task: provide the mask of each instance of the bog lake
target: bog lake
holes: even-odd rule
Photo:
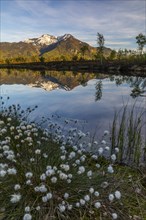
[[[63,124],[65,119],[72,123],[76,121],[80,129],[86,131],[90,131],[93,135],[96,130],[97,135],[102,135],[104,130],[109,130],[114,116],[115,111],[119,111],[126,104],[130,109],[134,104],[138,112],[142,109],[146,109],[146,78],[131,76],[125,76],[113,74],[113,75],[104,74],[84,73],[68,71],[40,71],[8,69],[0,69],[0,95],[5,100],[5,105],[8,106],[12,104],[20,104],[23,110],[29,107],[33,107],[37,105],[38,107],[31,115],[31,120],[41,121],[42,117],[48,118],[62,124]],[[9,101],[6,97],[10,97]]]

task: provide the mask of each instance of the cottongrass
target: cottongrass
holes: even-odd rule
[[[106,216],[106,219],[125,219],[125,214],[121,213],[120,208],[122,205],[122,194],[119,187],[115,185],[114,176],[116,170],[115,163],[117,151],[115,151],[113,156],[108,160],[102,155],[106,149],[106,141],[102,141],[103,147],[99,146],[96,154],[85,150],[93,145],[88,143],[83,140],[88,135],[77,129],[71,128],[65,136],[61,128],[58,124],[50,121],[47,129],[42,129],[34,123],[29,123],[23,120],[19,119],[17,114],[13,114],[12,108],[9,107],[8,111],[3,110],[0,114],[0,157],[1,159],[0,168],[1,196],[0,203],[3,210],[3,220],[18,219],[29,220],[33,219],[37,220],[62,219],[95,219]],[[106,131],[106,135],[109,133]]]

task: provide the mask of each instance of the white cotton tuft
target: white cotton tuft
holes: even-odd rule
[[[32,218],[32,216],[28,213],[27,213],[23,216],[23,220],[31,220]]]

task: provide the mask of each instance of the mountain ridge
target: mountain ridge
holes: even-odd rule
[[[58,57],[63,57],[63,59],[71,59],[76,56],[86,58],[92,58],[97,52],[97,48],[93,47],[87,43],[80,40],[74,37],[73,35],[69,34],[65,34],[61,36],[55,36],[48,34],[44,34],[37,38],[29,38],[24,40],[24,41],[15,42],[9,43],[11,42],[2,42],[0,43],[0,47],[1,59],[15,59],[19,60],[21,56],[22,57],[26,59],[30,58],[32,62],[35,58],[33,57],[38,57],[43,56],[46,60],[50,60],[61,59]],[[109,48],[104,48],[104,52],[105,54],[109,54],[112,50]]]

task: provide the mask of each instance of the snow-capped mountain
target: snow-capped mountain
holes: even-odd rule
[[[43,34],[41,37],[35,38],[27,39],[22,42],[27,43],[32,43],[34,45],[38,45],[42,46],[45,45],[49,45],[62,41],[66,40],[70,37],[72,36],[69,34],[64,34],[66,35],[56,37],[52,35],[47,34]]]
[[[23,43],[33,46],[39,49],[40,54],[41,56],[47,53],[49,53],[51,57],[53,52],[54,53],[58,56],[61,54],[77,54],[79,51],[80,53],[80,48],[86,45],[88,48],[88,53],[96,49],[92,47],[88,44],[77,39],[73,36],[70,34],[65,34],[61,36],[54,36],[49,34],[45,34],[37,38],[32,38],[24,40]]]
[[[67,59],[72,59],[72,57],[77,56],[82,57],[86,56],[87,58],[92,59],[95,53],[96,55],[97,51],[97,48],[91,46],[87,43],[80,40],[74,37],[73,35],[69,34],[65,34],[61,36],[55,36],[48,34],[43,34],[43,35],[37,38],[30,38],[23,41],[11,43],[7,42],[1,42],[0,45],[0,52],[1,54],[0,61],[2,64],[3,60],[10,59],[23,60],[28,60],[33,62],[34,61],[38,61],[40,56],[44,56],[46,60],[57,60],[61,58],[62,59],[66,59],[66,57],[68,57]],[[104,53],[106,54],[110,54],[111,50],[112,49],[106,48],[104,48]],[[86,51],[83,52],[83,47]]]

